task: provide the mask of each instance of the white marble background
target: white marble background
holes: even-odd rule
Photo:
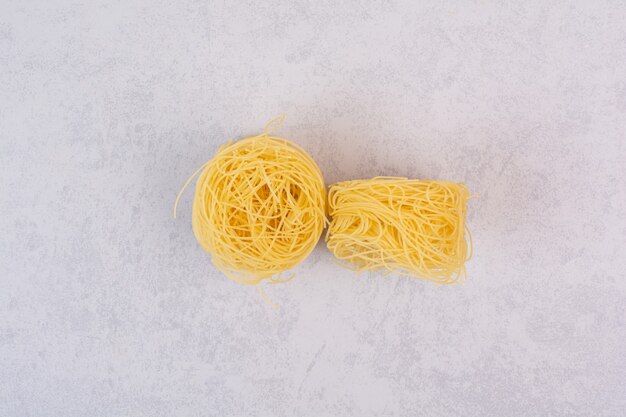
[[[624,416],[626,398],[626,3],[610,1],[545,2],[335,1],[19,1],[0,1],[0,416]],[[301,143],[319,163],[328,183],[385,174],[466,182],[476,196],[468,208],[475,249],[464,286],[443,287],[416,280],[371,274],[358,276],[335,265],[323,244],[298,268],[295,281],[266,291],[283,308],[271,310],[254,290],[231,282],[216,270],[194,240],[190,225],[191,191],[185,194],[179,220],[172,220],[173,199],[186,178],[226,140],[258,132],[265,122],[283,111],[289,116],[280,133]]]

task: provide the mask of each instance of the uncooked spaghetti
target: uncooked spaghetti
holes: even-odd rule
[[[446,284],[460,281],[465,275],[464,263],[471,255],[471,238],[467,241],[465,235],[470,236],[465,224],[466,202],[469,197],[468,189],[462,184],[443,181],[412,180],[394,177],[377,177],[370,180],[360,180],[341,182],[331,186],[328,199],[330,214],[332,218],[326,237],[328,249],[347,267],[359,271],[383,270]]]
[[[313,159],[301,148],[291,141],[270,135],[282,124],[284,116],[270,121],[261,135],[250,137],[222,146],[214,157],[200,168],[192,210],[192,225],[197,241],[211,256],[213,264],[229,277],[243,284],[255,285],[267,278],[271,282],[283,282],[281,274],[297,265],[309,255],[316,245],[326,224],[326,195],[322,174]]]

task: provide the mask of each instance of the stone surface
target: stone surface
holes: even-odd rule
[[[0,13],[0,416],[458,416],[624,416],[626,367],[626,8],[621,2],[462,2],[362,1],[347,5],[332,1],[2,1]],[[443,287],[416,280],[376,274],[357,275],[336,265],[323,244],[297,270],[292,283],[265,289],[283,308],[272,310],[254,290],[231,282],[215,269],[195,241],[190,226],[191,189],[185,193],[178,221],[172,218],[173,201],[184,180],[228,139],[259,132],[265,122],[283,111],[289,116],[279,133],[300,143],[319,162],[327,182],[390,175],[463,181],[475,195],[468,208],[475,249],[464,286]]]

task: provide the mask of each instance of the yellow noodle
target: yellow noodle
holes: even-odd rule
[[[327,248],[347,267],[359,271],[382,270],[447,284],[462,280],[465,274],[464,262],[471,256],[471,238],[465,224],[466,202],[469,197],[468,189],[462,184],[443,181],[412,180],[395,177],[377,177],[370,180],[357,180],[336,183],[330,187],[328,203],[332,219],[326,236]],[[466,242],[466,231],[469,238]]]
[[[211,256],[213,264],[234,281],[254,286],[266,278],[272,283],[286,282],[279,277],[284,272],[294,267],[306,258],[316,246],[326,224],[326,195],[322,174],[313,159],[301,148],[291,141],[270,135],[283,123],[284,116],[270,121],[261,135],[250,137],[222,146],[214,157],[203,166],[197,180],[192,212],[192,225],[197,241]]]

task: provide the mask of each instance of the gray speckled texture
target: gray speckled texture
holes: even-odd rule
[[[626,404],[626,8],[621,2],[466,2],[360,1],[349,6],[333,1],[18,1],[4,0],[0,12],[0,416],[499,416],[624,416]],[[369,274],[358,276],[335,265],[323,243],[297,271],[291,284],[265,289],[283,308],[271,310],[253,289],[240,286],[217,272],[195,241],[190,226],[191,189],[184,196],[178,221],[172,220],[173,199],[186,178],[226,140],[258,132],[266,121],[283,111],[289,116],[279,133],[302,144],[318,162],[328,182],[386,175],[465,181],[476,196],[468,207],[475,248],[465,285],[446,287],[411,279]]]

